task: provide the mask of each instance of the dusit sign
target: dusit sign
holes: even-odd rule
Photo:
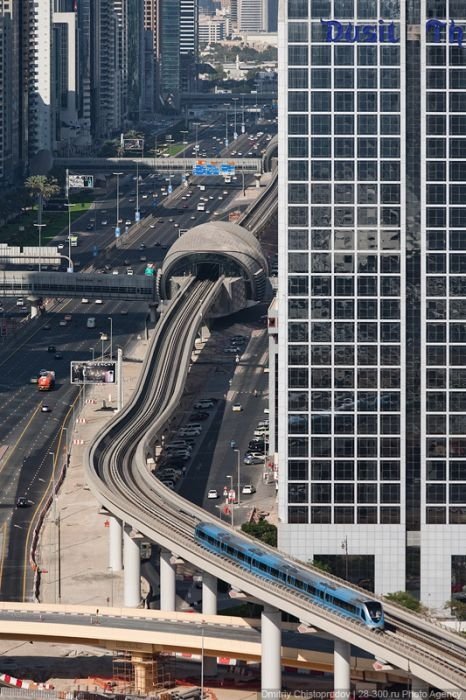
[[[381,20],[373,24],[356,24],[352,22],[344,23],[337,20],[320,20],[326,32],[324,41],[328,43],[336,43],[340,42],[351,43],[399,43],[400,39],[398,33],[399,25],[394,23]],[[426,34],[427,40],[433,43],[440,43],[442,39],[442,34],[445,30],[446,42],[462,47],[464,40],[464,29],[453,21],[445,22],[435,19],[429,19],[426,23]]]

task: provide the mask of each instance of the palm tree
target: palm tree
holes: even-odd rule
[[[38,175],[40,176],[31,176],[26,179],[25,184],[26,189],[30,192],[32,196],[36,196],[38,205],[37,226],[39,230],[39,249],[41,246],[41,238],[42,220],[43,202],[48,199],[59,193],[60,188],[56,179]],[[41,268],[39,256],[39,272]]]

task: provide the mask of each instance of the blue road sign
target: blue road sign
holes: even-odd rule
[[[221,166],[221,170],[222,174],[234,174],[235,172],[235,166],[231,164],[222,163]]]
[[[95,258],[98,254],[98,249],[96,245],[94,245],[93,248],[93,255]]]
[[[193,174],[199,176],[217,176],[223,174],[235,174],[235,166],[230,164],[224,163],[219,165],[210,163],[205,164],[198,164],[194,165],[193,170]]]
[[[116,238],[120,237],[121,232],[120,227],[116,227],[115,230],[115,236]]]
[[[135,213],[135,222],[139,222],[140,220],[140,212],[138,209]]]
[[[167,190],[169,195],[170,194],[173,192],[173,188],[171,184],[169,184]]]

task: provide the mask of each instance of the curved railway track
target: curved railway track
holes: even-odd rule
[[[162,318],[151,342],[139,387],[133,399],[114,420],[100,431],[88,452],[87,467],[89,481],[99,500],[116,516],[148,537],[204,570],[218,576],[234,586],[240,580],[243,591],[298,617],[302,621],[345,639],[392,664],[423,678],[445,691],[462,691],[466,686],[466,640],[431,623],[424,618],[383,600],[388,629],[386,633],[375,632],[358,623],[333,612],[282,585],[263,580],[231,561],[201,548],[194,540],[194,525],[200,521],[219,522],[216,518],[172,492],[155,479],[146,466],[146,458],[151,452],[151,441],[177,407],[184,385],[197,329],[219,291],[222,281],[212,282],[189,279]],[[319,571],[319,575],[342,584],[340,580]]]

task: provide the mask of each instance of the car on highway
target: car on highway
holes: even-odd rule
[[[223,352],[229,354],[237,354],[241,352],[239,348],[235,346],[225,346]]]
[[[269,435],[269,431],[268,427],[264,426],[257,428],[254,431],[254,437],[268,436]]]
[[[66,245],[62,242],[60,242],[59,244],[58,242],[57,248],[60,250],[64,249],[64,245]]]
[[[90,224],[86,226],[86,230],[91,231],[93,230],[93,226],[94,225]]]
[[[140,262],[145,262],[147,261],[147,257],[143,255],[141,256],[140,257]]]
[[[201,430],[196,429],[192,428],[193,429],[180,429],[177,434],[179,437],[183,438],[187,437],[188,438],[194,438],[200,435],[201,434]]]
[[[51,325],[50,324],[46,324],[41,328],[44,330],[49,330],[51,329]]]
[[[132,276],[133,276],[134,272],[132,268],[127,268],[126,273],[127,275]]]
[[[141,243],[139,246],[139,250],[144,250],[146,247],[144,243]]]
[[[152,223],[149,225],[151,229],[155,229],[155,224]]]
[[[209,409],[214,407],[214,402],[209,399],[207,400],[201,400],[195,403],[193,407],[197,410],[202,410]]]
[[[108,221],[106,219],[101,221],[101,225],[104,226],[108,225]]]
[[[132,224],[131,220],[127,219],[125,222],[126,227],[127,226],[130,226]]]
[[[255,493],[256,491],[255,487],[251,484],[245,484],[242,488],[242,494],[247,495],[251,495]]]
[[[51,411],[50,407],[46,404],[42,404],[41,408],[41,412],[43,413],[47,413],[51,412]]]
[[[103,341],[108,341],[109,339],[108,333],[102,332],[100,334],[100,340]]]
[[[57,352],[56,354],[55,352],[54,358],[55,360],[59,360],[63,359],[63,355],[59,352]]]
[[[113,276],[114,275],[118,275],[119,273],[120,272],[116,269],[112,271]]]
[[[121,309],[120,314],[122,315],[126,315],[128,314],[128,310],[126,308],[122,308],[124,309]]]
[[[71,314],[67,314],[64,316],[64,320],[68,322],[70,322],[72,320],[72,316]]]
[[[243,410],[242,404],[238,403],[236,403],[232,405],[232,411],[235,412],[242,412]]]
[[[208,491],[207,498],[208,499],[218,499],[219,495],[217,490],[215,489],[211,489]]]
[[[251,465],[263,463],[265,461],[265,457],[264,455],[260,455],[256,456],[252,454],[248,453],[244,456],[243,463],[246,465]]]
[[[96,299],[95,301],[95,305],[96,304],[100,305],[103,304],[103,300],[99,298],[100,299]]]
[[[19,497],[16,502],[16,507],[19,508],[29,507],[30,503],[28,499],[25,497]]]
[[[167,450],[167,455],[173,457],[174,457],[181,461],[187,461],[190,459],[191,455],[189,451],[185,450]]]
[[[84,297],[81,299],[81,303],[84,304],[89,304],[89,299]]]
[[[54,354],[56,351],[56,346],[54,345],[49,345],[48,348],[48,352],[51,353],[53,352]]]

